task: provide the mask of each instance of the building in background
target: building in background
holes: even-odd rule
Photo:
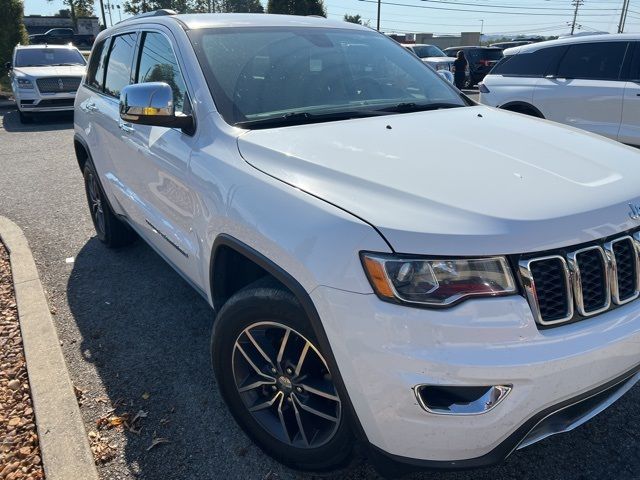
[[[53,28],[74,28],[72,19],[68,17],[58,16],[49,16],[32,15],[24,17],[24,24],[29,35],[44,33]],[[97,17],[77,17],[77,28],[76,33],[80,35],[98,35],[100,29]]]
[[[436,36],[432,33],[415,33],[415,43],[420,44],[427,44],[434,45],[442,49],[458,46],[475,46],[480,45],[481,37],[481,32],[463,32],[458,36],[453,35],[441,36]]]

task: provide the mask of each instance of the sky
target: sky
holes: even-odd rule
[[[574,9],[571,0],[382,0],[381,11],[381,31],[398,33],[429,32],[439,34],[456,34],[462,31],[482,31],[486,34],[504,34],[508,36],[516,36],[522,34],[556,35],[569,32],[568,23],[572,22]],[[598,31],[617,32],[623,0],[582,0],[577,22],[580,31]],[[375,28],[377,17],[377,0],[324,0],[329,19],[341,19],[346,14],[359,14]],[[24,0],[26,15],[35,14],[50,15],[64,7],[62,0]],[[640,32],[640,0],[630,0],[630,8],[624,32]],[[122,4],[124,0],[102,0],[106,3]],[[113,22],[118,20],[118,10],[113,10]],[[98,0],[96,0],[96,14],[100,10]],[[266,0],[261,2],[266,6]]]

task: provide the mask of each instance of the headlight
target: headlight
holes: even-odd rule
[[[429,259],[370,253],[362,253],[362,262],[370,282],[378,296],[385,300],[397,302],[437,307],[448,306],[470,297],[488,297],[515,294],[516,286],[507,261],[504,257],[498,257],[471,259]]]
[[[447,65],[443,64],[439,63],[441,64],[436,64],[436,70],[440,70],[447,69]]]
[[[33,83],[30,79],[20,78],[18,78],[17,81],[18,87],[21,89],[32,89],[34,88]]]

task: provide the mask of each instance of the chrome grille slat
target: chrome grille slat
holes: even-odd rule
[[[568,254],[567,258],[572,277],[572,284],[574,292],[574,298],[577,311],[584,316],[591,316],[602,312],[610,308],[611,300],[609,273],[609,267],[606,254],[602,248],[598,246],[593,246],[574,251]],[[596,254],[600,261],[600,266],[589,266],[585,263],[591,260],[585,257],[593,253]],[[600,276],[599,286],[598,279],[592,277]]]
[[[570,280],[570,275],[566,260],[560,255],[549,256],[520,261],[520,271],[526,293],[536,321],[543,325],[552,325],[566,322],[574,316],[573,295]],[[560,290],[556,292],[546,292],[535,282],[535,265],[544,262],[549,264],[556,263],[556,268],[552,267],[548,273],[544,283],[555,283]],[[550,314],[551,310],[556,311],[555,305],[560,303],[564,301],[564,310],[558,313]],[[548,305],[554,303],[553,309]]]
[[[624,235],[601,244],[577,249],[561,255],[551,255],[519,260],[520,275],[530,307],[537,323],[545,326],[561,324],[573,320],[576,312],[583,317],[590,317],[609,310],[614,305],[623,305],[640,297],[640,232],[636,232],[632,236]]]
[[[613,302],[619,306],[634,300],[639,297],[640,282],[639,278],[640,269],[638,263],[638,252],[636,244],[631,236],[624,236],[605,243],[604,248],[609,260],[610,265],[611,293]],[[624,249],[629,251],[623,253],[621,248],[623,243],[628,243]],[[621,261],[621,257],[628,262]],[[630,286],[627,284],[631,282]]]

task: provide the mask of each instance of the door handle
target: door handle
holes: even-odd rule
[[[131,123],[119,122],[119,128],[123,131],[127,133],[131,133],[135,132],[135,129]]]
[[[89,112],[95,112],[99,110],[97,106],[93,102],[89,102],[85,104],[84,109]]]

